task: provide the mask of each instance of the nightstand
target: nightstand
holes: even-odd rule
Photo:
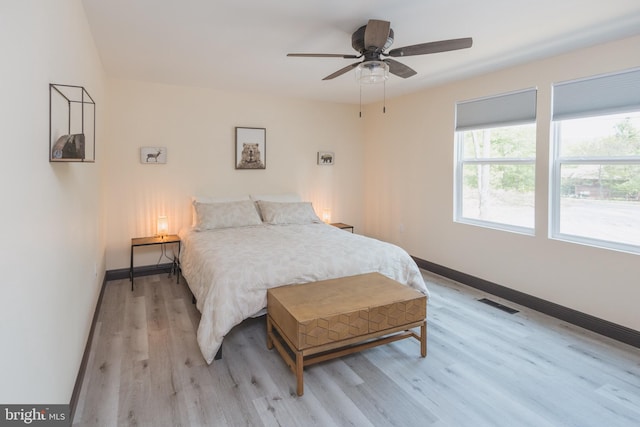
[[[160,236],[136,238],[131,238],[130,267],[130,273],[131,289],[133,292],[134,280],[134,248],[137,247],[143,246],[162,245],[164,250],[164,245],[177,243],[178,247],[178,256],[174,255],[170,274],[175,272],[177,279],[177,283],[179,283],[180,272],[179,257],[181,246],[181,241],[178,235],[167,235],[160,237]]]
[[[350,229],[353,234],[354,230],[354,226],[348,224],[342,223],[331,223],[330,225],[334,226],[341,229],[346,230]]]

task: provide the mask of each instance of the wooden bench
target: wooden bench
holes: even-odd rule
[[[275,347],[297,378],[297,395],[303,395],[303,367],[380,345],[407,338],[414,338],[420,341],[421,356],[426,358],[426,295],[377,273],[366,274],[304,284],[269,289],[267,293],[267,348]],[[420,326],[420,336],[410,330]]]

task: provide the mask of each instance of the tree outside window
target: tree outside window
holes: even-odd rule
[[[557,192],[554,201],[553,236],[636,252],[640,250],[640,112],[627,113],[556,121],[555,126],[556,166],[553,184]]]
[[[462,181],[458,192],[460,209],[458,220],[462,222],[479,222],[489,226],[531,233],[534,227],[535,171],[536,128],[534,123],[530,124],[463,131],[458,133],[459,149],[459,166],[462,171]]]

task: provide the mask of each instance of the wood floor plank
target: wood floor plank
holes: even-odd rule
[[[167,313],[165,303],[164,290],[167,286],[156,286],[145,281],[144,283],[145,289],[145,299],[147,319],[147,329],[153,331],[159,331],[169,329],[169,322],[167,318]]]
[[[127,355],[127,359],[138,361],[146,360],[149,358],[148,343],[147,319],[145,297],[141,296],[127,299],[124,308],[125,312],[124,321],[124,328],[123,332]]]
[[[266,349],[264,318],[251,319],[235,327],[224,339],[223,358],[207,366],[197,345],[196,334],[199,315],[183,279],[178,286],[167,274],[137,278],[134,293],[127,279],[107,283],[73,426],[195,426],[200,425],[223,426],[431,426],[435,427],[522,426],[636,427],[640,418],[640,350],[445,279],[423,272],[431,293],[428,309],[428,357],[421,359],[418,341],[404,340],[305,368],[305,395],[296,396],[296,379],[277,352]],[[485,296],[520,311],[513,315],[477,301]]]
[[[101,335],[102,323],[101,321],[97,321],[95,325],[94,333],[90,348],[94,350],[89,352],[86,369],[82,385],[81,386],[81,390],[88,390],[89,384],[91,380],[91,375],[94,371],[94,366],[96,355],[96,350],[98,345],[98,341]],[[79,393],[75,416],[75,420],[83,420],[83,412],[87,407],[86,401],[88,393]],[[80,425],[79,423],[73,423],[74,427]]]
[[[118,417],[121,366],[120,359],[124,347],[122,334],[118,333],[112,333],[101,338],[96,349],[96,356],[93,369],[90,373],[90,378],[86,392],[85,405],[83,409],[81,425],[112,425],[116,424]]]
[[[413,393],[407,393],[387,376],[376,366],[369,361],[364,354],[355,354],[344,359],[348,366],[365,381],[352,389],[345,389],[345,392],[374,425],[385,426],[429,425],[437,421],[437,416],[416,401]],[[391,405],[394,410],[389,410]]]
[[[306,387],[304,397],[298,397],[296,390],[296,379],[274,350],[269,351],[266,346],[266,337],[263,318],[251,319],[258,326],[244,331],[242,335],[247,341],[248,347],[254,349],[260,361],[260,368],[268,373],[275,387],[271,394],[253,401],[261,421],[266,425],[283,425],[318,426],[349,425],[335,420],[346,415],[353,415],[353,411],[346,411],[348,402],[341,402],[339,396],[332,395],[329,405],[334,407],[332,411],[326,411],[327,404],[322,398],[326,393],[325,388],[311,379],[308,387]],[[310,367],[305,371],[305,376],[312,375],[316,367]],[[282,385],[288,385],[284,389]],[[357,423],[353,425],[361,425]]]
[[[343,383],[336,382],[334,374],[336,371],[329,368],[333,363],[328,363],[314,366],[305,373],[310,388],[314,395],[323,407],[332,407],[329,413],[336,425],[340,426],[344,425],[367,426],[374,426],[375,424],[371,422],[353,400],[349,398],[345,390],[352,390],[365,382],[353,383],[349,388],[344,388]],[[358,376],[354,373],[350,377]],[[348,366],[343,363],[339,365]]]
[[[141,361],[125,358],[121,362],[120,388],[119,392],[118,423],[119,426],[131,426],[144,425],[153,422],[154,414],[148,411],[149,403],[152,399],[151,390],[151,377],[148,362],[147,360]]]
[[[189,386],[192,390],[189,397],[193,403],[194,413],[189,413],[189,419],[190,425],[243,425],[235,422],[238,417],[234,413],[241,412],[241,408],[238,406],[231,408],[225,405],[227,398],[220,398],[220,396],[229,396],[228,389],[220,386],[221,384],[212,376],[208,366],[204,365],[189,366]]]
[[[187,425],[186,405],[180,392],[180,383],[178,375],[176,371],[179,361],[174,360],[171,354],[170,342],[170,338],[168,334],[162,331],[149,332],[149,344],[153,351],[150,355],[148,363],[151,382],[150,386],[151,397],[146,409],[155,414],[155,419],[166,425],[172,425],[176,426]]]
[[[596,389],[596,391],[599,395],[616,402],[628,409],[631,417],[636,420],[640,420],[640,393],[634,393],[609,384],[604,384],[604,385]]]
[[[187,312],[188,308],[184,300],[174,298],[165,300],[165,304],[167,312],[167,318],[171,325],[168,331],[171,341],[171,349],[174,353],[175,358],[181,363],[186,366],[205,365],[206,363],[201,354],[190,318]]]
[[[209,413],[210,403],[202,398],[201,387],[202,381],[194,375],[194,367],[207,365],[201,357],[196,357],[200,351],[193,333],[192,325],[186,310],[184,301],[180,299],[171,299],[166,301],[169,323],[174,326],[169,329],[169,347],[170,357],[173,362],[174,374],[173,380],[177,391],[181,396],[184,403],[188,421],[188,425],[205,425],[208,418],[213,415]]]
[[[454,426],[468,424],[473,419],[480,420],[482,414],[477,412],[476,407],[477,403],[468,396],[467,389],[457,393],[457,387],[450,381],[448,368],[453,364],[444,359],[439,363],[429,355],[426,360],[416,359],[407,362],[407,358],[412,356],[395,343],[391,345],[380,347],[380,351],[368,352],[363,355],[373,364],[381,369],[389,379],[397,383],[406,393],[411,395],[423,405],[439,417],[433,424],[449,425]],[[451,396],[456,393],[456,399],[452,401]],[[430,365],[425,370],[425,364]]]

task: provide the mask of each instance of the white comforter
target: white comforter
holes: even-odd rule
[[[290,284],[303,283],[373,272],[378,272],[399,282],[410,286],[428,295],[427,289],[417,265],[404,250],[394,245],[344,231],[326,224],[311,224],[307,225],[264,225],[249,227],[200,231],[185,229],[180,232],[182,247],[180,258],[182,272],[197,300],[197,308],[202,314],[196,337],[206,362],[211,363],[225,336],[233,327],[247,318],[255,315],[266,307],[266,291],[270,288]]]

